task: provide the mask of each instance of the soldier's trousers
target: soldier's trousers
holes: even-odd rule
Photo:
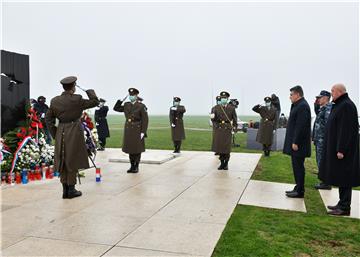
[[[140,163],[141,157],[141,153],[137,153],[139,154],[129,154],[129,158],[131,163],[133,162]]]
[[[77,184],[76,183],[77,175],[78,170],[73,170],[68,168],[65,162],[62,170],[60,170],[60,180],[62,184],[73,185]]]
[[[106,144],[106,137],[104,138],[99,138],[99,143],[102,148],[105,148]]]
[[[316,156],[316,160],[318,168],[320,167],[321,160],[323,152],[323,143],[321,142],[316,142],[315,144]]]
[[[271,149],[271,145],[269,145],[263,144],[263,151],[270,151]]]
[[[229,161],[230,157],[230,153],[228,154],[219,154],[219,160],[222,161]]]
[[[174,142],[174,146],[176,151],[180,151],[182,141],[181,140],[179,141],[172,141]]]

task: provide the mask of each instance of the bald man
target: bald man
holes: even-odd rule
[[[349,97],[344,84],[337,84],[332,87],[331,93],[333,100],[333,106],[325,127],[325,131],[324,152],[319,171],[319,179],[323,181],[327,184],[339,187],[339,202],[334,206],[327,206],[329,210],[328,214],[339,216],[349,216],[351,208],[352,187],[360,186],[359,147],[359,126],[357,109],[355,105]]]

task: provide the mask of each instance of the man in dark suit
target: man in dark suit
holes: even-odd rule
[[[339,187],[339,202],[334,206],[328,206],[329,212],[327,214],[341,216],[349,216],[351,207],[352,187],[360,186],[359,141],[359,132],[358,113],[355,105],[348,96],[345,86],[341,84],[337,84],[332,87],[331,93],[333,98],[333,103],[332,110],[329,116],[325,127],[324,148],[324,153],[321,162],[319,172],[319,178],[327,184]]]
[[[292,103],[287,127],[285,140],[284,144],[283,153],[291,156],[293,172],[296,184],[293,190],[285,192],[287,196],[293,198],[303,198],[305,190],[304,186],[305,176],[305,168],[304,166],[305,158],[311,156],[311,117],[310,108],[304,97],[303,90],[301,86],[298,85],[290,89],[290,99]]]

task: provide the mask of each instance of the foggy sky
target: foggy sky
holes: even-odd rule
[[[106,99],[111,110],[117,99],[125,97],[128,87],[135,87],[139,89],[150,114],[167,114],[174,96],[181,96],[189,114],[208,114],[215,96],[222,90],[230,91],[231,96],[240,100],[238,114],[255,114],[250,110],[254,105],[263,101],[264,96],[274,93],[280,96],[283,112],[290,113],[289,88],[297,84],[303,85],[306,99],[312,104],[315,96],[323,89],[330,89],[331,85],[341,82],[347,86],[350,96],[359,107],[359,9],[357,3],[13,3],[5,2],[2,9],[2,49],[30,55],[31,97],[46,96],[48,101],[63,90],[58,81],[65,76],[78,75],[78,84],[86,88],[94,88],[99,96]]]

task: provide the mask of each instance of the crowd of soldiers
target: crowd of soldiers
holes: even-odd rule
[[[274,94],[264,98],[264,104],[259,104],[253,107],[253,111],[259,113],[261,117],[260,124],[256,140],[263,145],[264,156],[269,156],[274,134],[278,127],[287,126],[283,152],[291,156],[293,171],[296,184],[294,189],[286,192],[286,197],[297,198],[304,198],[305,186],[304,188],[305,173],[304,160],[311,155],[310,137],[314,142],[320,182],[315,188],[320,189],[331,189],[331,185],[339,186],[339,204],[329,207],[331,215],[350,215],[351,188],[360,185],[358,124],[356,107],[348,97],[345,86],[341,85],[335,85],[332,90],[333,102],[330,103],[331,92],[323,90],[316,98],[315,106],[316,118],[311,136],[311,117],[309,105],[303,96],[303,91],[300,85],[290,89],[290,99],[292,103],[289,119],[285,120],[281,111],[279,98]],[[81,95],[75,94],[77,77],[70,76],[61,80],[64,91],[61,95],[54,97],[51,101],[50,107],[44,106],[46,100],[42,97],[37,100],[41,106],[37,106],[40,112],[46,109],[46,114],[40,116],[45,119],[49,133],[55,140],[55,167],[60,173],[60,180],[63,186],[63,198],[72,198],[81,196],[81,192],[75,189],[76,175],[79,169],[89,168],[88,156],[80,123],[80,118],[84,110],[96,107],[95,118],[99,136],[100,150],[104,150],[106,145],[106,138],[110,136],[106,117],[109,109],[105,104],[105,100],[99,99],[93,90],[84,90],[90,99],[83,99]],[[145,143],[149,120],[146,106],[142,103],[143,99],[139,95],[139,89],[129,87],[127,96],[123,99],[116,101],[113,111],[124,113],[125,119],[122,151],[129,155],[130,166],[127,173],[138,173],[141,155],[145,150]],[[219,156],[220,164],[217,170],[228,170],[233,136],[238,131],[238,123],[236,111],[236,106],[229,101],[230,94],[223,90],[216,98],[216,105],[212,107],[210,116],[213,128],[212,145],[212,151]],[[185,134],[183,116],[186,111],[185,106],[181,105],[181,97],[174,97],[169,112],[169,119],[175,155],[180,153],[182,142],[185,138]],[[334,161],[333,151],[337,156]],[[60,122],[56,126],[56,118]]]
[[[60,82],[63,87],[64,91],[61,95],[54,97],[51,101],[50,107],[46,107],[46,114],[43,115],[50,135],[55,139],[55,169],[60,172],[60,180],[63,186],[63,198],[70,199],[76,197],[81,196],[81,192],[75,189],[76,181],[76,176],[79,169],[84,169],[89,168],[88,156],[84,140],[83,132],[80,125],[80,119],[83,111],[90,108],[97,107],[95,111],[95,120],[99,138],[99,150],[104,150],[106,146],[106,140],[110,135],[107,120],[107,115],[109,108],[105,104],[105,100],[98,98],[93,90],[85,90],[78,86],[76,77],[72,76],[64,78]],[[139,95],[139,90],[135,88],[129,88],[127,96],[123,99],[117,101],[113,109],[114,111],[124,113],[125,119],[122,151],[129,155],[130,167],[126,173],[138,173],[141,155],[145,150],[145,139],[147,135],[148,124],[149,120],[146,106],[142,103],[143,99]],[[212,109],[210,114],[213,127],[213,131],[212,150],[219,156],[220,164],[218,170],[228,170],[228,166],[232,143],[232,136],[237,130],[237,120],[236,107],[229,102],[230,93],[222,91],[217,98],[217,103]],[[170,108],[169,113],[172,140],[174,145],[174,154],[180,153],[182,141],[185,139],[185,133],[183,117],[186,111],[185,106],[181,105],[181,97],[173,97],[173,104]],[[90,99],[83,99],[81,95],[75,93],[78,87],[86,92]],[[60,120],[56,126],[56,119]],[[125,101],[128,97],[129,101]]]

